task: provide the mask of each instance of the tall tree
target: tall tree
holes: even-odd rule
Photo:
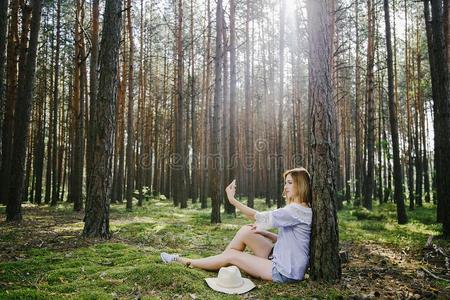
[[[83,233],[84,237],[97,237],[110,238],[109,225],[109,201],[111,181],[112,156],[115,125],[115,108],[117,85],[117,75],[119,51],[120,40],[121,18],[122,4],[121,0],[110,0],[105,3],[104,22],[102,32],[102,38],[100,47],[99,62],[100,73],[99,78],[98,92],[95,104],[95,113],[92,125],[88,130],[93,130],[94,154],[92,168],[92,174],[89,178],[91,182],[88,185],[86,207],[85,222]]]
[[[394,74],[393,65],[392,48],[390,23],[389,4],[388,0],[384,0],[384,11],[385,17],[386,39],[387,60],[388,76],[388,91],[389,111],[389,115],[393,153],[394,173],[393,172],[394,184],[394,198],[397,208],[397,222],[400,224],[404,224],[408,221],[404,204],[403,187],[403,179],[400,158],[397,115],[394,96]]]
[[[429,48],[430,71],[431,71],[434,118],[435,146],[435,160],[437,205],[437,221],[443,224],[443,232],[444,236],[450,236],[450,185],[448,185],[448,178],[450,178],[450,135],[447,134],[450,130],[449,73],[447,62],[443,24],[448,21],[443,18],[442,0],[435,0],[431,2],[431,28],[427,28],[427,37]],[[426,24],[429,22],[429,7],[430,1],[426,0],[424,2],[425,7],[424,11]]]
[[[331,5],[331,0],[307,0],[309,42],[309,99],[311,107],[310,115],[311,121],[311,170],[313,175],[312,186],[313,195],[312,206],[314,217],[312,227],[310,264],[311,268],[311,277],[315,280],[335,281],[341,278],[341,268],[338,250],[339,244],[336,203],[335,174],[335,151],[333,138],[334,132],[333,123],[335,111],[331,79],[333,48]]]
[[[4,109],[5,97],[4,73],[5,69],[6,61],[6,47],[7,35],[6,37],[7,29],[7,22],[8,4],[9,0],[1,0],[0,3],[0,139],[2,136],[2,129]],[[1,145],[1,139],[0,142]]]
[[[134,88],[133,83],[134,75],[133,77],[134,51],[133,32],[131,16],[131,12],[132,4],[131,0],[128,0],[127,5],[127,27],[129,47],[128,81],[128,103],[127,128],[126,162],[127,172],[126,181],[126,206],[127,210],[132,210],[132,202],[134,189],[135,173],[135,156],[134,145],[135,141],[134,118]]]
[[[81,211],[83,207],[82,188],[83,181],[84,149],[84,109],[85,87],[85,80],[84,76],[85,72],[85,63],[84,38],[82,30],[84,18],[84,2],[77,0],[77,14],[75,28],[75,38],[74,81],[73,104],[72,102],[74,134],[73,139],[72,155],[71,186],[71,202],[74,202],[74,211]]]
[[[355,58],[355,205],[361,205],[362,185],[362,165],[361,132],[361,115],[360,108],[361,104],[360,97],[360,63],[360,54],[359,25],[359,13],[358,0],[356,0],[355,9],[355,28],[356,26],[355,33],[356,36],[355,41],[356,46],[355,53],[356,51]]]
[[[406,155],[408,159],[407,170],[407,180],[409,204],[409,208],[410,210],[414,209],[414,204],[415,200],[414,193],[414,178],[413,155],[412,148],[413,144],[412,137],[412,123],[411,119],[410,88],[411,83],[410,74],[410,56],[409,51],[408,28],[408,11],[407,0],[404,1],[405,19],[405,82],[406,100],[407,124],[406,128],[407,134],[407,149]]]
[[[229,153],[228,167],[229,177],[227,182],[234,180],[237,174],[236,171],[236,156],[237,152],[236,145],[237,135],[236,128],[237,127],[236,120],[236,80],[237,82],[236,66],[236,0],[230,0],[230,22],[229,20],[230,27],[230,41],[229,45],[230,57],[230,100],[229,123]],[[227,213],[235,213],[235,206],[225,204],[225,209]]]
[[[277,166],[275,178],[276,182],[277,207],[280,207],[284,205],[284,199],[282,196],[282,183],[281,176],[284,168],[283,163],[282,154],[283,146],[283,123],[284,115],[283,117],[284,99],[284,65],[285,29],[285,20],[286,0],[282,0],[281,4],[280,17],[280,25],[279,48],[279,90],[278,99],[279,103],[278,118],[278,127],[277,152]]]
[[[223,158],[221,154],[221,133],[220,135],[222,104],[223,99],[222,88],[223,44],[223,15],[222,0],[218,0],[216,10],[216,42],[214,62],[214,71],[215,75],[214,88],[213,121],[212,140],[213,138],[211,152],[213,165],[212,168],[213,173],[212,176],[212,202],[211,223],[220,223],[221,221],[220,213],[221,193],[223,178]]]
[[[194,18],[194,1],[192,0],[190,2],[190,68],[190,93],[191,125],[191,136],[193,157],[192,162],[192,179],[190,193],[191,191],[192,204],[197,202],[199,186],[198,182],[199,160],[199,139],[197,123],[197,113],[196,109],[197,105],[196,77],[195,70],[195,51]]]
[[[58,0],[56,10],[56,35],[55,58],[54,72],[53,99],[53,109],[52,113],[53,117],[52,130],[52,140],[53,144],[52,147],[53,151],[52,160],[52,189],[51,204],[52,206],[56,205],[59,197],[57,183],[58,185],[58,166],[57,164],[58,160],[57,133],[58,115],[59,95],[59,74],[60,68],[59,64],[60,58],[60,48],[61,26],[61,0]],[[78,16],[76,22],[80,22]],[[78,8],[77,10],[77,16],[78,14]]]
[[[250,52],[251,41],[249,34],[249,28],[251,20],[251,2],[247,0],[245,34],[246,38],[245,55],[245,77],[244,81],[245,99],[245,159],[244,165],[246,177],[246,184],[248,193],[247,206],[252,207],[254,206],[255,189],[253,169],[254,156],[253,147],[253,136],[252,129],[253,125],[252,118],[253,111],[252,106],[252,99],[250,81],[250,59],[251,61]]]
[[[422,60],[420,46],[421,45],[419,37],[419,18],[416,18],[416,66],[417,72],[415,83],[415,93],[414,104],[415,112],[414,116],[415,132],[414,140],[415,156],[416,180],[416,188],[415,192],[416,196],[416,202],[417,206],[422,207],[422,192],[423,170],[423,155],[421,147],[421,130],[419,130],[419,124],[422,114],[420,113],[421,109],[420,108],[422,100],[422,91],[421,82],[422,78],[421,61]]]
[[[202,179],[200,191],[200,199],[202,208],[207,208],[207,200],[209,181],[211,175],[209,172],[209,167],[208,154],[210,150],[208,139],[210,135],[210,86],[211,69],[210,65],[211,51],[211,23],[210,0],[206,0],[206,12],[207,16],[206,21],[207,33],[205,39],[206,44],[206,48],[204,62],[203,97],[204,106],[203,113],[203,144],[202,155],[203,153],[201,172],[202,172],[201,177]]]
[[[11,164],[13,141],[14,117],[14,113],[17,89],[17,59],[19,44],[18,23],[19,1],[11,1],[10,10],[10,16],[8,32],[7,53],[6,80],[6,96],[5,109],[2,127],[2,154],[1,158],[2,160],[0,172],[0,179],[2,183],[0,186],[0,201],[6,205],[9,198],[9,191],[11,176]]]
[[[176,124],[175,145],[175,160],[172,172],[172,190],[174,194],[174,203],[182,208],[187,208],[187,203],[186,183],[185,174],[186,163],[185,152],[185,145],[186,141],[185,136],[185,121],[184,98],[184,83],[183,85],[184,77],[184,65],[183,34],[183,0],[178,0],[178,7],[177,35],[176,42],[177,58],[176,95],[176,115],[175,120]]]
[[[31,108],[33,93],[33,85],[36,65],[37,49],[41,15],[42,4],[42,0],[31,0],[32,14],[30,28],[30,35],[26,58],[20,62],[22,66],[20,68],[24,73],[23,75],[19,74],[19,78],[24,79],[19,82],[18,89],[14,120],[14,137],[12,163],[13,167],[11,177],[11,183],[8,202],[6,209],[6,221],[21,221],[22,217],[21,208],[21,204],[23,196],[25,168],[26,150],[28,139],[28,128],[30,121]]]
[[[367,152],[367,167],[364,179],[364,206],[368,209],[372,209],[372,201],[374,186],[374,161],[375,127],[375,108],[374,85],[374,76],[375,46],[374,42],[375,36],[375,17],[374,4],[372,0],[367,0],[368,18],[368,34],[367,57],[366,82],[366,88],[367,122],[366,142]]]
[[[93,136],[92,138],[93,131],[89,129],[92,125],[93,120],[95,113],[95,103],[98,87],[98,74],[97,70],[98,64],[98,49],[99,13],[99,0],[93,0],[92,2],[91,31],[91,44],[90,67],[89,85],[90,89],[89,94],[89,122],[86,130],[87,132],[87,148],[86,155],[87,153],[86,164],[86,173],[88,179],[91,175],[92,173],[93,155]],[[87,179],[85,184],[89,184],[91,181]],[[88,190],[88,187],[85,188]]]

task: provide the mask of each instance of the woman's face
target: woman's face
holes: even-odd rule
[[[288,174],[285,179],[284,191],[287,199],[288,199],[294,196],[295,191],[294,182],[292,176],[289,174]]]

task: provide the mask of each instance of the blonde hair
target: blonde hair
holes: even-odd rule
[[[294,188],[295,186],[294,196],[286,199],[288,204],[292,203],[296,200],[300,203],[306,203],[311,208],[312,201],[311,180],[309,172],[303,167],[298,167],[300,168],[296,168],[289,170],[285,171],[283,175],[284,181],[289,174],[293,178]],[[286,197],[284,190],[283,192],[283,196]]]

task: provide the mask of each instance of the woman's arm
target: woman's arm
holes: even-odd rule
[[[254,224],[252,225],[252,229],[254,232],[266,237],[269,239],[274,243],[277,241],[277,234],[271,232],[266,230],[260,230],[256,227],[258,226]]]
[[[255,215],[257,211],[241,203],[235,198],[236,184],[236,180],[233,180],[227,188],[225,189],[227,196],[229,202],[240,211],[248,218],[253,221],[255,221]]]

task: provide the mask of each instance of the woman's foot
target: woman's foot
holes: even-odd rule
[[[175,254],[171,254],[164,252],[163,251],[160,255],[161,259],[164,263],[170,263],[177,262],[177,260],[179,257],[179,255]]]
[[[164,252],[163,251],[160,255],[161,259],[164,263],[179,263],[183,265],[189,266],[190,262],[188,259],[185,259],[181,257],[177,254],[171,254]]]

